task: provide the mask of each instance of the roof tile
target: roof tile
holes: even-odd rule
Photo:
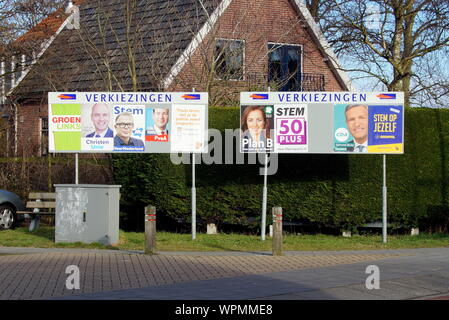
[[[147,89],[156,88],[158,84],[155,79],[162,80],[178,57],[186,48],[207,18],[222,0],[204,0],[207,15],[196,0],[135,0],[135,6],[128,34],[126,28],[125,13],[127,0],[82,1],[80,8],[81,30],[64,29],[25,78],[13,92],[16,97],[29,97],[56,90],[65,91],[95,91],[106,90],[107,69],[104,62],[108,63],[114,75],[125,90],[132,90],[132,82],[129,75],[127,59],[127,33],[137,45],[134,50],[139,87]],[[112,83],[116,91],[121,87],[116,83]]]

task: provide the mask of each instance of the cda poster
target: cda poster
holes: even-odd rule
[[[158,153],[184,152],[195,153],[205,152],[207,145],[207,110],[208,98],[207,93],[100,93],[93,92],[74,93],[49,93],[49,152],[112,152],[119,153],[123,152]]]
[[[371,153],[403,153],[403,106],[391,105],[350,104],[340,104],[334,106],[334,123],[335,127],[334,140],[334,152],[340,152]]]

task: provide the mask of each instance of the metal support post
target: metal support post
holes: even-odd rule
[[[75,184],[79,184],[79,168],[78,153],[75,153]]]
[[[264,241],[266,237],[266,221],[267,201],[267,168],[268,156],[266,152],[265,155],[264,180],[263,195],[262,212],[261,231],[261,240]]]
[[[383,214],[382,225],[383,243],[387,243],[387,194],[386,173],[386,156],[384,153],[383,158],[383,193],[382,191],[383,199],[383,207],[382,212]]]
[[[192,231],[192,240],[196,240],[196,195],[195,176],[195,153],[193,153],[192,156],[192,191],[191,189],[192,197],[192,227],[191,225]]]

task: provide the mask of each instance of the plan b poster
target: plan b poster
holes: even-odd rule
[[[271,105],[262,106],[264,105],[241,106],[241,135],[240,144],[241,152],[251,153],[260,152],[270,152],[274,151],[274,143],[275,139],[274,130],[274,122],[273,115],[274,107]]]
[[[272,104],[274,105],[242,105],[240,118],[241,126],[240,150],[244,153],[268,152],[287,153],[294,153],[307,152],[307,105],[302,105],[298,104],[292,105]]]
[[[146,92],[132,93],[91,92],[63,93],[49,93],[49,152],[63,152],[86,153],[92,152],[131,153],[155,153],[190,152],[201,153],[207,151],[207,111],[208,97],[207,93],[150,93]],[[178,114],[183,110],[187,111],[183,114]]]

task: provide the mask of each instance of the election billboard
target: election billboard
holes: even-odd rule
[[[71,93],[52,92],[48,93],[49,109],[49,152],[95,153],[173,153],[177,152],[194,153],[200,153],[207,152],[208,104],[208,94],[200,92],[194,93],[164,92],[160,93],[138,92],[79,92]]]
[[[287,153],[352,153],[375,154],[402,154],[404,150],[404,109],[403,104],[404,96],[402,92],[390,92],[386,93],[378,92],[242,92],[240,98],[241,103],[240,114],[240,151],[244,153],[266,152]]]

